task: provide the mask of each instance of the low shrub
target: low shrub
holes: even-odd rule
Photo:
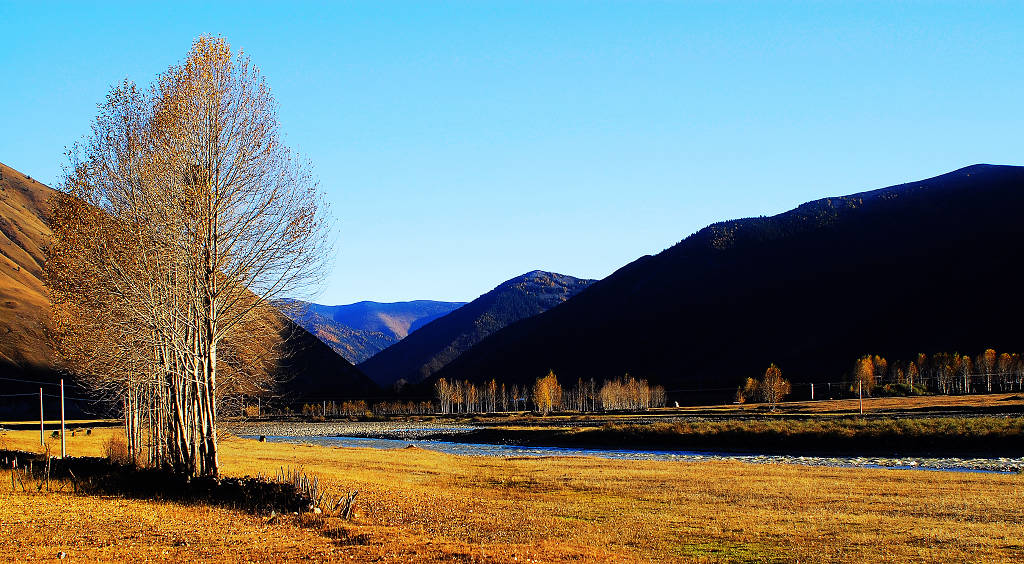
[[[897,397],[918,396],[927,395],[930,393],[923,387],[909,385],[904,383],[896,383],[894,384],[887,384],[883,386],[877,387],[873,390],[873,394],[877,396]]]
[[[129,464],[131,461],[126,441],[123,437],[116,435],[112,435],[104,444],[104,452],[107,459],[113,463],[121,465]]]

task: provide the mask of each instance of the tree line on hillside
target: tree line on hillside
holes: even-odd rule
[[[623,378],[602,381],[600,385],[593,379],[585,380],[579,379],[574,387],[566,389],[560,385],[552,370],[547,375],[537,378],[532,386],[507,385],[494,379],[479,385],[469,381],[449,381],[442,378],[435,381],[434,390],[439,412],[444,414],[522,411],[529,408],[544,414],[560,410],[586,412],[621,410],[644,410],[654,407],[663,407],[668,400],[663,386],[651,386],[645,379],[637,379],[627,375]]]

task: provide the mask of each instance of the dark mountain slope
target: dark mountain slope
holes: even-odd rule
[[[927,180],[854,195],[814,201],[774,217],[728,221],[709,226],[656,256],[642,257],[553,310],[512,325],[487,338],[438,373],[437,377],[528,381],[552,368],[563,379],[615,377],[627,372],[676,389],[735,387],[746,376],[758,376],[774,361],[793,382],[838,380],[857,356],[869,352],[905,358],[914,353],[947,350],[975,352],[986,346],[1019,351],[1024,340],[1024,303],[1018,298],[1024,253],[1024,167],[977,165]],[[688,400],[687,394],[675,393],[675,399]]]
[[[278,372],[281,384],[279,389],[286,400],[333,400],[351,398],[364,398],[377,396],[380,392],[377,386],[360,370],[311,333],[282,316],[283,327],[281,336],[286,339],[286,349],[291,352],[280,364]]]
[[[61,377],[56,355],[47,337],[50,326],[50,303],[42,280],[47,248],[52,232],[48,224],[51,197],[54,190],[0,163],[0,413],[7,417],[38,414],[38,400],[14,395],[38,393],[39,385],[27,381],[56,383]],[[351,364],[307,332],[282,316],[280,327],[281,334],[288,339],[286,348],[292,352],[279,369],[283,395],[296,399],[315,396],[347,397],[376,392],[376,388],[370,380]],[[84,393],[72,376],[67,392],[69,396],[80,396]],[[71,401],[68,408],[70,413],[81,413]],[[57,389],[44,386],[47,394]]]
[[[379,385],[387,387],[400,380],[415,384],[428,377],[487,336],[513,322],[542,313],[564,302],[593,282],[555,273],[533,271],[502,283],[493,290],[447,315],[431,322],[358,366]]]

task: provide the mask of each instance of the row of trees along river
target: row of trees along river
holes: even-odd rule
[[[593,379],[577,381],[574,387],[564,389],[552,370],[546,375],[537,379],[532,386],[506,385],[493,379],[479,386],[469,381],[448,381],[442,378],[435,382],[434,389],[440,413],[472,413],[525,410],[529,408],[545,414],[557,410],[565,410],[582,412],[616,410],[644,410],[665,405],[667,400],[665,389],[661,386],[651,386],[647,380],[633,378],[627,375],[623,378],[602,381],[600,385]]]
[[[623,378],[602,380],[600,384],[595,379],[579,380],[570,388],[562,387],[553,371],[535,381],[532,386],[507,385],[494,379],[479,385],[468,381],[437,380],[434,385],[434,401],[387,401],[370,404],[362,400],[303,405],[302,414],[327,416],[404,415],[512,412],[530,410],[545,413],[557,410],[574,412],[639,411],[665,406],[668,400],[665,388],[627,375]],[[827,388],[841,396],[862,395],[868,397],[875,395],[961,394],[1024,391],[1024,361],[1018,353],[1000,353],[990,348],[974,356],[952,353],[918,354],[911,360],[889,361],[879,355],[865,355],[857,359],[847,374]],[[780,368],[772,363],[761,378],[748,378],[737,388],[733,399],[738,403],[754,401],[774,406],[792,393],[794,385],[784,378]],[[819,400],[831,396],[820,386]],[[250,415],[255,415],[255,406],[250,406]]]
[[[434,401],[387,401],[370,404],[362,400],[303,405],[302,414],[309,415],[359,417],[371,414],[375,416],[507,412],[531,410],[546,413],[557,410],[577,412],[638,411],[665,406],[669,401],[663,386],[651,386],[647,380],[629,377],[601,380],[579,380],[570,388],[562,387],[553,371],[535,381],[532,386],[507,385],[494,379],[479,385],[468,381],[437,380],[434,385]],[[849,372],[826,389],[819,384],[818,398],[880,395],[955,394],[1024,391],[1024,361],[1019,353],[1000,353],[990,348],[974,356],[952,353],[918,354],[911,360],[889,361],[879,355],[864,355],[855,361]],[[774,406],[792,393],[794,387],[810,384],[793,384],[782,376],[782,370],[772,363],[761,378],[748,378],[736,390],[732,400],[738,403],[754,401]],[[248,415],[256,415],[256,405],[247,407]]]

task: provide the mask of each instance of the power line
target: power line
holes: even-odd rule
[[[89,402],[90,401],[95,401],[94,399],[88,398],[73,397],[65,395],[64,398],[66,400],[85,401]],[[58,398],[62,397],[58,394],[50,394],[44,393],[43,395],[47,397]],[[29,394],[34,396],[38,396],[38,394]]]
[[[32,384],[50,386],[59,386],[59,384],[52,382],[46,382],[13,378],[5,377],[0,377],[0,380],[4,380],[9,381]]]
[[[37,397],[40,395],[37,393],[23,393],[19,394],[0,394],[0,397]],[[83,401],[90,402],[95,400],[88,398],[73,397],[64,395],[64,399],[67,400]],[[52,394],[44,393],[44,397],[58,398],[62,397],[58,394]]]

